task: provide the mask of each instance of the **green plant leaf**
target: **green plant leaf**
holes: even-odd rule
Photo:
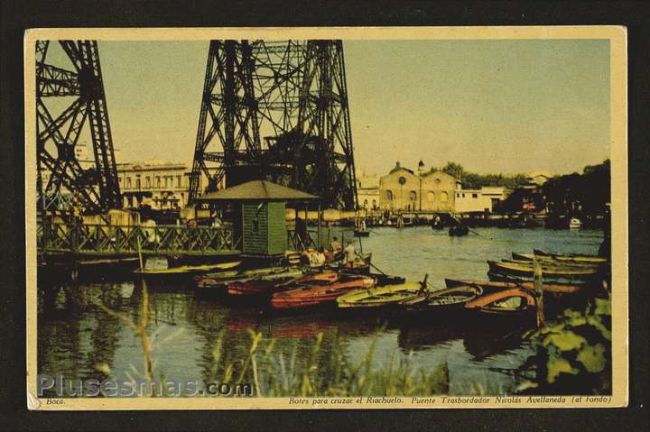
[[[573,350],[578,349],[587,342],[585,338],[567,330],[561,333],[554,333],[549,335],[544,339],[543,344],[547,347],[551,344],[555,346],[561,351],[569,351]]]
[[[594,346],[586,346],[579,352],[577,356],[577,360],[582,363],[586,370],[591,373],[598,373],[604,370],[606,364],[606,360],[604,355],[605,349],[602,344],[597,344]]]
[[[594,313],[597,315],[611,315],[611,303],[609,299],[604,299],[596,298],[595,301],[595,308]]]
[[[548,374],[547,379],[548,382],[551,383],[555,382],[558,377],[563,373],[573,374],[574,375],[578,373],[578,370],[572,367],[570,363],[564,358],[557,358],[553,357],[548,360],[547,365]]]
[[[611,331],[602,323],[601,319],[597,316],[590,316],[586,318],[588,323],[599,331],[603,337],[605,339],[609,341],[611,340]]]

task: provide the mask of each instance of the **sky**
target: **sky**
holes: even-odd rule
[[[610,127],[609,40],[440,40],[376,41],[343,41],[355,161],[358,173],[384,174],[400,161],[403,166],[415,168],[421,158],[427,166],[442,166],[448,161],[456,161],[472,172],[511,174],[541,170],[556,174],[571,173],[609,157]],[[153,160],[192,162],[209,43],[205,41],[187,42],[146,42],[100,41],[99,48],[113,138],[120,162]]]

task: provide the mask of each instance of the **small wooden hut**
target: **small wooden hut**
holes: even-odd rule
[[[198,198],[198,201],[211,204],[226,203],[241,204],[241,224],[238,230],[242,240],[242,254],[252,256],[268,257],[283,255],[287,248],[287,231],[285,211],[286,203],[290,202],[306,204],[315,201],[318,197],[301,191],[263,180],[255,180],[207,194]]]

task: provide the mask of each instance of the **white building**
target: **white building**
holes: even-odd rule
[[[155,161],[138,163],[117,164],[118,178],[124,208],[136,208],[142,205],[148,205],[154,209],[180,209],[187,205],[189,197],[189,184],[191,169],[191,165],[183,163],[174,163]],[[202,190],[205,180],[202,175],[199,190]]]
[[[360,177],[357,177],[357,188],[358,208],[370,210],[375,209],[379,207],[380,191],[379,187],[380,177],[376,175],[365,175],[363,172]]]
[[[503,187],[488,186],[490,187],[483,187],[480,189],[462,189],[460,188],[456,190],[455,207],[455,212],[459,213],[474,212],[492,212],[497,204],[501,201],[505,200],[508,197],[507,190]]]

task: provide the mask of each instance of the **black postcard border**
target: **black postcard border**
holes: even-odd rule
[[[649,278],[648,227],[650,211],[646,189],[650,151],[648,128],[650,121],[650,68],[648,64],[650,33],[650,6],[637,2],[529,2],[335,1],[325,2],[321,0],[285,2],[112,0],[62,0],[58,1],[8,0],[1,3],[1,30],[2,36],[0,98],[0,168],[3,208],[0,236],[2,272],[0,306],[0,367],[2,371],[0,390],[0,429],[15,430],[179,430],[328,430],[339,427],[345,430],[393,429],[412,430],[520,429],[533,430],[565,430],[615,427],[622,430],[648,430],[648,283]],[[628,28],[629,110],[629,149],[630,353],[630,407],[623,409],[462,410],[283,411],[70,412],[28,412],[26,405],[25,378],[25,251],[24,222],[24,140],[22,44],[24,29],[43,27],[179,27],[300,26],[543,25],[592,25],[596,24],[623,25]]]

